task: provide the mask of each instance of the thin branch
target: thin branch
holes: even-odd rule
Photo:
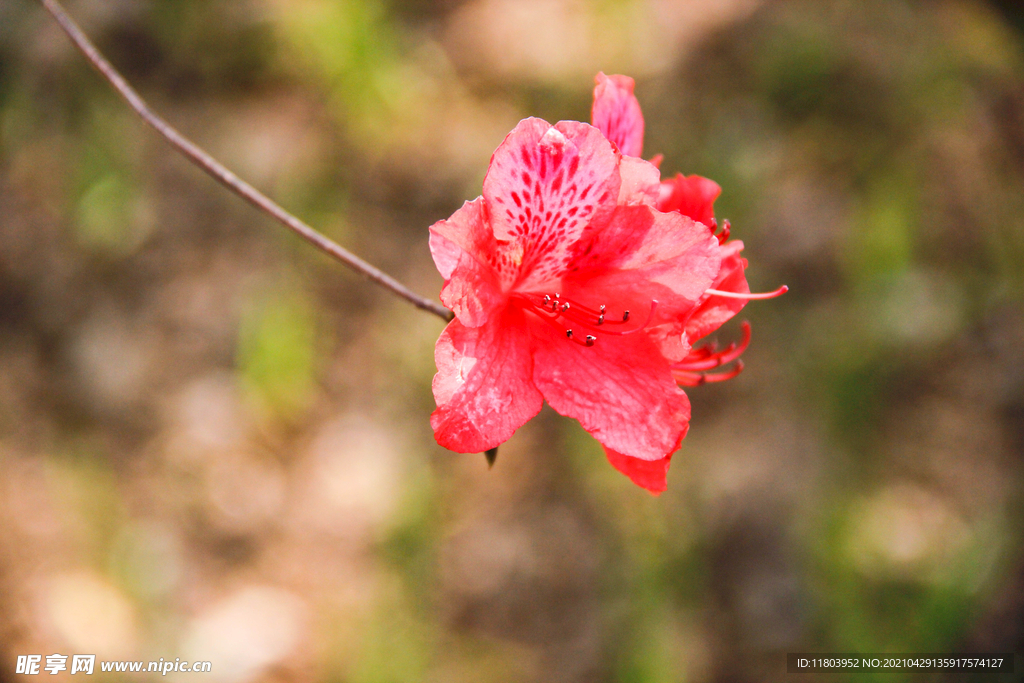
[[[419,296],[389,275],[350,252],[288,212],[228,169],[180,133],[152,110],[143,99],[103,56],[56,0],[41,0],[42,3],[85,57],[111,84],[138,115],[186,157],[222,184],[257,208],[275,219],[312,245],[421,309],[432,313],[447,321],[453,320],[454,314],[439,303]]]

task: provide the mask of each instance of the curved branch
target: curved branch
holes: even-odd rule
[[[416,294],[389,275],[344,248],[285,210],[272,200],[241,179],[202,149],[185,137],[152,110],[143,99],[105,58],[56,0],[40,0],[83,55],[119,93],[139,116],[187,158],[219,182],[320,250],[419,308],[432,313],[447,321],[453,320],[454,314],[439,303]]]

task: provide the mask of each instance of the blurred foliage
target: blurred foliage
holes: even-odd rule
[[[286,284],[255,304],[255,309],[242,316],[239,332],[238,365],[240,375],[247,389],[258,404],[285,418],[291,417],[309,408],[315,388],[315,366],[318,336],[315,324],[315,313],[310,302],[297,291],[289,291]]]

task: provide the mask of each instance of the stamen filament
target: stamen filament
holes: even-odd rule
[[[726,372],[716,373],[693,372],[673,370],[673,376],[677,383],[686,386],[699,386],[708,383],[713,383],[725,381],[734,378],[743,371],[744,365],[742,361],[738,361],[733,369]]]
[[[589,330],[609,335],[623,336],[635,333],[645,328],[650,324],[658,305],[657,300],[652,300],[648,316],[644,323],[633,329],[624,331],[608,329],[609,326],[626,324],[630,319],[628,310],[623,315],[623,320],[619,321],[604,320],[600,314],[595,320],[584,311],[584,307],[578,305],[568,310],[561,309],[559,313],[562,317],[576,324]]]
[[[557,312],[551,312],[544,308],[536,306],[532,306],[531,311],[547,323],[556,329],[563,330],[567,339],[581,345],[588,346],[592,346],[574,337],[572,329],[567,329],[558,322],[559,316]],[[526,299],[528,303],[533,303]]]
[[[724,244],[730,237],[731,227],[729,220],[723,220],[723,226],[722,231],[717,235],[718,239],[720,245]]]
[[[672,369],[686,372],[710,370],[728,364],[738,359],[744,352],[749,345],[751,337],[751,326],[745,320],[742,325],[742,338],[739,344],[732,343],[720,352],[716,352],[706,346],[692,351],[684,360],[674,364]]]
[[[549,295],[527,294],[518,294],[512,295],[525,304],[525,308],[542,318],[545,322],[563,331],[567,339],[584,346],[594,346],[599,337],[599,334],[587,334],[581,339],[574,330],[621,336],[631,334],[644,329],[650,324],[658,305],[657,300],[652,300],[650,310],[645,323],[628,330],[617,330],[608,328],[628,324],[630,320],[629,311],[623,311],[622,320],[605,320],[607,308],[605,304],[596,310],[575,302],[561,299],[560,293],[556,293],[553,298]]]

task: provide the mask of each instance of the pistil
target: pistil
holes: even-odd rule
[[[776,298],[787,292],[789,289],[787,285],[781,285],[778,289],[765,293],[751,293],[731,292],[713,289],[710,288],[705,290],[705,294],[727,298],[750,300],[763,300]]]

